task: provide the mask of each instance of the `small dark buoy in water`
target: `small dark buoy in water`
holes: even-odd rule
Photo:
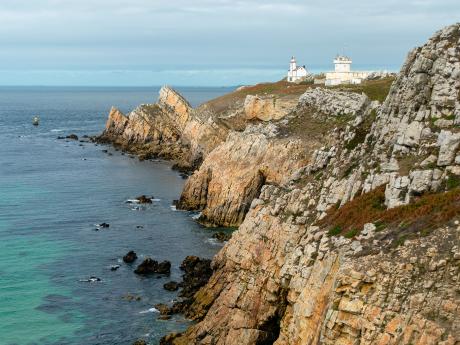
[[[39,124],[40,118],[37,116],[33,117],[33,118],[32,122],[34,126],[38,126]]]

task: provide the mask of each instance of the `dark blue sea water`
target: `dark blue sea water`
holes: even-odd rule
[[[155,304],[172,300],[177,294],[163,290],[162,286],[169,278],[142,278],[133,273],[134,267],[121,262],[121,258],[128,250],[135,250],[141,258],[147,256],[160,260],[171,260],[173,267],[170,279],[179,281],[181,272],[177,267],[186,255],[212,257],[221,246],[210,240],[211,232],[196,224],[189,213],[174,211],[171,207],[172,200],[178,198],[184,182],[176,172],[172,171],[168,162],[140,162],[135,158],[116,152],[109,148],[76,141],[56,140],[57,136],[71,133],[93,135],[102,132],[110,107],[114,105],[126,112],[141,103],[151,103],[156,100],[158,88],[13,88],[1,87],[0,92],[0,345],[95,344],[128,344],[142,337],[154,345],[166,332],[185,329],[187,321],[178,316],[168,321],[158,321],[156,313],[148,311]],[[223,88],[187,88],[178,90],[195,105],[229,91]],[[153,195],[159,200],[141,210],[136,210],[124,201],[141,194]],[[95,232],[95,223],[109,222],[110,228]],[[101,277],[102,281],[94,283],[80,282],[91,276]],[[34,115],[40,115],[40,126],[32,127],[31,120]],[[110,271],[110,265],[122,265],[117,271]],[[140,301],[129,300],[129,295],[140,296]],[[109,149],[114,155],[105,154],[101,149]]]

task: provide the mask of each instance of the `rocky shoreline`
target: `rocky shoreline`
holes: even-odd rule
[[[460,225],[460,24],[454,24],[436,33],[426,44],[411,51],[395,80],[369,81],[358,88],[331,89],[309,85],[291,87],[287,82],[248,87],[193,108],[174,89],[164,87],[156,104],[142,105],[126,116],[114,108],[110,113],[105,130],[98,140],[138,154],[140,158],[161,157],[174,160],[179,168],[194,173],[188,178],[177,208],[201,211],[199,221],[208,226],[240,226],[210,265],[210,281],[197,284],[198,290],[189,293],[185,316],[198,321],[183,333],[166,336],[161,344],[421,344],[457,345],[460,341]]]

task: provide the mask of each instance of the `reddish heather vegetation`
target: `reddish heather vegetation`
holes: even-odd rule
[[[327,216],[319,222],[319,225],[329,229],[329,235],[343,235],[347,237],[353,237],[359,234],[365,223],[374,223],[377,227],[377,231],[386,228],[403,231],[405,233],[414,233],[419,232],[423,235],[427,234],[433,229],[459,216],[460,216],[460,188],[455,188],[449,191],[435,194],[426,194],[419,197],[409,204],[386,210],[384,203],[385,198],[384,193],[385,187],[383,186],[358,197],[339,208],[333,208],[329,211]]]

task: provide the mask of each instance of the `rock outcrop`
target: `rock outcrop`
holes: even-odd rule
[[[164,87],[160,90],[158,102],[154,104],[141,105],[126,116],[117,109],[113,108],[110,112],[105,131],[96,139],[101,142],[107,142],[121,147],[125,150],[136,153],[142,158],[159,157],[174,160],[179,168],[186,170],[192,170],[200,164],[203,156],[212,150],[216,145],[224,140],[228,131],[225,127],[217,124],[212,117],[196,112],[182,96],[169,87]]]
[[[244,111],[247,119],[256,119],[264,121],[277,120],[281,119],[291,112],[291,110],[297,105],[297,100],[289,99],[280,99],[274,96],[268,97],[262,97],[255,95],[248,95],[245,100],[244,105]]]
[[[240,227],[213,261],[214,273],[207,285],[196,294],[190,313],[198,322],[182,334],[167,337],[170,344],[406,344],[430,344],[455,345],[460,342],[460,299],[459,294],[460,264],[460,173],[458,145],[460,114],[460,24],[455,24],[437,33],[423,46],[410,53],[384,104],[378,107],[360,96],[352,95],[348,101],[333,102],[347,95],[328,91],[308,91],[296,111],[276,123],[271,123],[273,136],[265,136],[267,151],[283,139],[292,143],[298,140],[304,148],[297,151],[302,158],[284,170],[279,167],[280,161],[271,165],[272,154],[259,152],[259,146],[242,143],[259,143],[256,139],[268,126],[229,136],[229,140],[216,148],[205,160],[199,171],[190,179],[182,196],[183,203],[203,210],[203,217],[229,225],[241,214],[238,205],[245,204],[255,195]],[[323,119],[326,129],[317,124],[313,128],[325,131],[322,140],[296,126],[306,120]],[[265,181],[259,186],[255,171],[263,173]],[[259,192],[249,195],[248,188]],[[228,191],[221,186],[232,186]]]

